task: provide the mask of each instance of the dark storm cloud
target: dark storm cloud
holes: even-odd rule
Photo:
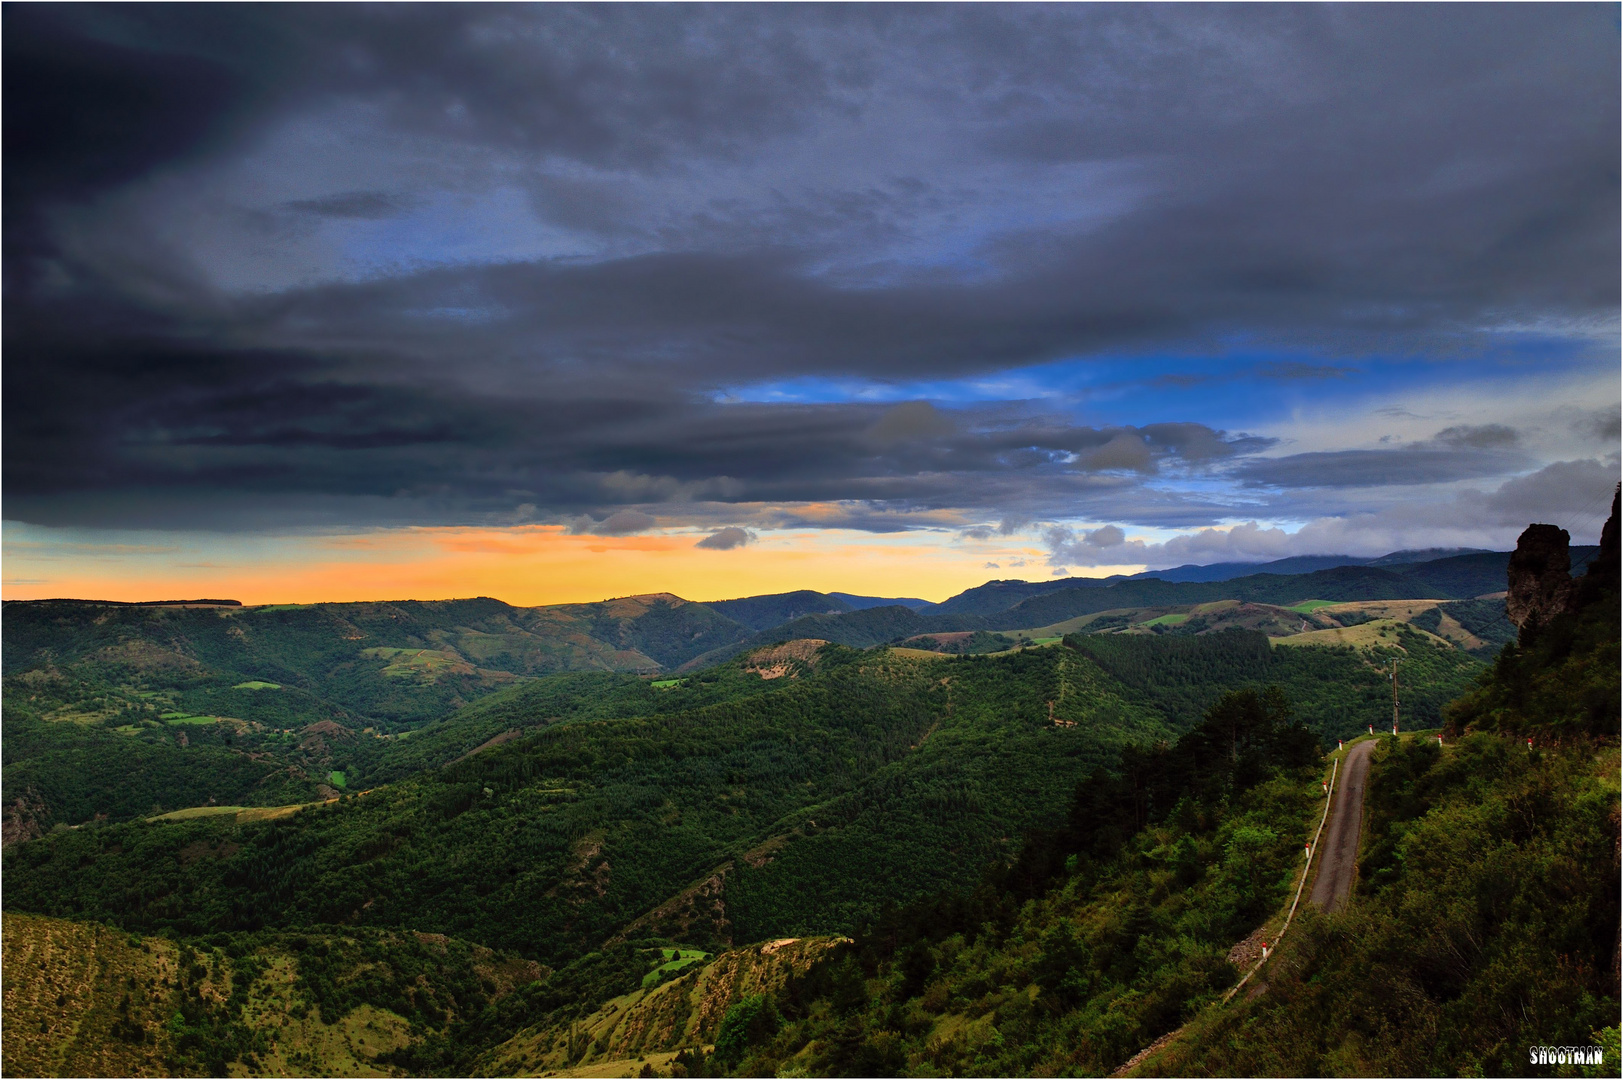
[[[1514,446],[1519,440],[1518,432],[1508,426],[1501,424],[1463,425],[1452,426],[1437,433],[1435,440],[1453,447],[1479,449],[1500,448]]]
[[[313,214],[324,217],[370,219],[385,218],[396,214],[406,208],[405,201],[383,192],[368,191],[345,193],[316,199],[292,200],[286,204],[289,209],[297,212]]]
[[[855,527],[900,528],[911,510],[955,507],[1041,519],[1111,503],[1113,520],[1203,524],[1220,504],[1145,486],[1155,477],[1212,470],[1273,488],[1409,484],[1487,475],[1520,462],[1495,425],[1450,429],[1425,446],[1240,461],[1270,444],[1196,423],[1092,428],[1056,416],[905,406],[714,404],[719,390],[762,379],[839,374],[897,380],[973,375],[1110,350],[1213,349],[1235,337],[1325,357],[1249,368],[1265,380],[1329,380],[1349,369],[1337,360],[1371,344],[1413,353],[1457,351],[1487,324],[1613,315],[1618,291],[1618,107],[1613,8],[759,7],[9,7],[5,8],[5,475],[8,517],[128,520],[135,489],[158,501],[354,500],[356,521],[385,519],[388,499],[427,519],[451,521],[532,504],[549,521],[594,511],[592,531],[652,503],[847,501]],[[400,252],[385,272],[307,274],[297,286],[225,290],[111,199],[149,180],[232,164],[269,132],[359,115],[377,139],[431,148],[438,169],[510,176],[547,223],[631,247],[519,260]],[[351,228],[426,206],[433,182],[371,175],[252,210]],[[794,152],[837,175],[894,156],[888,173],[765,197],[715,180]],[[129,233],[115,259],[64,224],[96,210],[95,242]],[[991,223],[937,252],[938,226],[981,213]],[[1036,194],[1098,207],[1054,225]],[[713,184],[714,195],[689,203],[658,192]]]
[[[119,521],[130,507],[102,496],[107,490],[197,489],[216,512],[222,490],[270,498],[298,492],[317,498],[319,521],[328,521],[326,497],[395,498],[432,520],[480,520],[523,504],[541,507],[542,519],[574,521],[576,531],[618,535],[655,526],[647,508],[705,503],[861,502],[874,505],[840,514],[840,526],[888,532],[917,526],[909,510],[975,507],[1040,517],[1054,498],[1080,508],[1094,499],[1130,500],[1210,521],[1214,506],[1132,492],[1103,474],[1203,470],[1268,447],[1272,441],[1189,424],[1092,428],[1055,415],[1011,414],[1006,406],[943,411],[924,403],[785,405],[716,402],[689,395],[544,397],[473,392],[450,376],[437,385],[356,383],[350,366],[280,352],[216,353],[128,340],[100,349],[56,339],[56,365],[14,365],[11,389],[62,405],[15,421],[7,436],[27,440],[44,452],[8,458],[8,513],[43,522]],[[394,519],[389,509],[367,502],[356,515]],[[830,524],[832,519],[789,516],[779,526]]]
[[[241,78],[226,66],[204,58],[122,46],[99,38],[74,22],[87,11],[72,12],[55,5],[22,5],[4,9],[5,276],[7,296],[36,283],[41,261],[55,252],[44,213],[52,203],[80,200],[140,177],[161,164],[189,153],[225,126],[233,105],[245,92]]]
[[[1391,450],[1354,450],[1307,453],[1271,459],[1254,460],[1235,469],[1235,475],[1251,486],[1290,488],[1354,488],[1417,485],[1505,475],[1526,466],[1525,458],[1496,452],[1468,452],[1419,444]]]
[[[1453,425],[1438,432],[1431,440],[1388,449],[1315,452],[1272,458],[1254,458],[1233,468],[1232,475],[1252,487],[1303,488],[1357,488],[1432,484],[1513,474],[1529,467],[1532,461],[1516,449],[1521,438],[1517,431],[1503,423],[1478,425]]]

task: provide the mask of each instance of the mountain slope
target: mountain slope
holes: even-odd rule
[[[1225,699],[1180,742],[1126,753],[1120,778],[1097,772],[1080,785],[1062,822],[1030,837],[1015,856],[989,865],[976,883],[880,915],[849,946],[829,950],[820,962],[764,994],[752,1011],[741,1001],[733,1039],[717,1038],[714,1053],[690,1064],[691,1075],[1096,1075],[1109,1071],[1181,1013],[1217,998],[1239,975],[1229,958],[1232,947],[1289,898],[1304,832],[1309,836],[1318,811],[1319,748],[1311,734],[1290,724],[1279,696],[1244,693]]]
[[[793,592],[749,597],[731,600],[706,602],[705,606],[756,632],[779,626],[806,615],[842,613],[859,609],[843,597],[806,590]]]
[[[96,912],[131,926],[200,933],[257,926],[350,921],[430,929],[528,953],[551,962],[578,954],[728,862],[748,864],[761,844],[789,855],[802,841],[856,862],[880,827],[863,816],[874,806],[951,807],[955,798],[978,798],[984,812],[950,823],[972,867],[998,850],[999,842],[1057,812],[1077,775],[1106,760],[1130,723],[1165,729],[1101,697],[1098,721],[1085,728],[1055,730],[1043,710],[1058,656],[1034,653],[975,668],[944,683],[940,663],[831,653],[818,672],[761,694],[649,717],[557,724],[359,798],[282,819],[240,823],[226,817],[62,832],[9,850],[6,863],[7,905],[49,913]],[[905,895],[961,876],[965,865],[920,836],[884,887]],[[824,892],[807,916],[839,925],[876,904],[873,886],[859,875]],[[767,901],[749,893],[749,919],[775,933],[805,897]],[[725,911],[691,930],[706,937],[732,937]],[[1015,780],[1046,760],[1036,788]],[[915,755],[929,746],[916,771],[890,769]],[[1055,740],[1077,746],[1077,757],[1053,756]],[[1002,752],[988,763],[962,760],[996,746]],[[963,768],[990,770],[980,782],[965,779]]]
[[[206,942],[117,933],[104,926],[9,913],[4,914],[4,1050],[7,1075],[124,1076],[220,1076],[247,1071],[259,1075],[392,1075],[391,1058],[418,1042],[466,1022],[549,973],[538,964],[432,935],[332,928],[296,934],[224,935]]]
[[[372,767],[389,755],[397,736],[525,679],[571,670],[656,672],[718,645],[748,637],[749,629],[706,607],[663,594],[589,604],[523,610],[486,598],[456,601],[201,608],[68,602],[8,603],[4,609],[4,754],[7,844],[59,823],[73,825],[101,816],[118,820],[204,804],[275,805],[310,801],[373,782]],[[424,766],[442,763],[414,754]]]
[[[1607,1060],[1584,1074],[1609,1075],[1618,1071],[1620,917],[1619,732],[1619,605],[1618,504],[1615,498],[1600,552],[1563,607],[1545,622],[1531,618],[1476,688],[1449,707],[1446,743],[1385,741],[1377,751],[1366,800],[1368,828],[1361,850],[1360,878],[1351,908],[1304,923],[1304,932],[1271,963],[1267,994],[1200,1017],[1187,1033],[1141,1066],[1143,1075],[1199,1075],[1240,1071],[1277,1074],[1518,1075],[1528,1073],[1530,1047],[1606,1047]]]

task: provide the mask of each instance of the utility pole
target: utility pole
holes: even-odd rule
[[[1392,669],[1391,674],[1393,697],[1393,735],[1397,736],[1399,732],[1399,712],[1398,679],[1397,675],[1399,660],[1394,658],[1392,662]]]

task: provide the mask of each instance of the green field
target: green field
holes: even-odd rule
[[[336,787],[341,789],[346,787],[346,780],[345,773],[341,770],[333,770],[328,775],[329,781]]]
[[[648,971],[641,981],[644,988],[657,984],[664,973],[678,971],[694,963],[708,959],[710,954],[700,950],[673,948],[661,954],[667,956],[673,953],[679,953],[679,958],[675,960],[667,960]]]
[[[1310,613],[1322,607],[1335,606],[1338,601],[1315,600],[1304,601],[1286,609],[1301,614]]]
[[[251,690],[281,689],[281,684],[259,680],[252,680],[236,684],[232,689]]]
[[[160,717],[166,724],[175,725],[210,725],[220,722],[220,717],[182,713],[165,713]]]
[[[148,819],[150,821],[180,821],[234,814],[249,808],[233,805],[215,806],[192,807],[174,811]]]
[[[1141,626],[1180,625],[1188,621],[1191,616],[1187,613],[1176,613],[1163,615],[1139,624]]]
[[[655,688],[664,690],[679,687],[683,684],[684,680],[680,679],[654,680],[650,685]]]

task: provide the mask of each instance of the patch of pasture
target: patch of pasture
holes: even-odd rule
[[[282,689],[281,684],[259,680],[251,680],[246,682],[235,684],[232,689],[257,691],[260,690],[271,690]]]
[[[1041,627],[999,631],[1023,643],[1046,639],[1058,639],[1069,633],[1084,631],[1095,621],[1123,615],[1131,616],[1138,614],[1141,609],[1124,608],[1091,613]]]
[[[1300,614],[1308,614],[1320,608],[1335,606],[1340,602],[1312,599],[1290,606],[1285,609]]]
[[[1339,646],[1363,649],[1390,648],[1402,650],[1401,632],[1409,631],[1437,645],[1453,649],[1453,644],[1442,638],[1396,619],[1378,619],[1355,626],[1321,629],[1270,639],[1271,644],[1290,646]]]
[[[361,650],[360,657],[368,659],[380,659],[389,661],[380,674],[392,678],[411,678],[426,682],[435,682],[441,674],[474,674],[477,669],[454,653],[440,650],[374,647]]]
[[[685,680],[681,679],[668,679],[666,680],[658,680],[651,682],[651,686],[656,689],[666,690],[682,686]]]
[[[177,821],[236,814],[248,808],[234,806],[207,806],[187,808],[170,812],[146,819],[150,822],[165,821]]]
[[[947,658],[948,654],[944,654],[936,651],[893,646],[888,651],[890,655],[907,659],[920,660],[941,660]]]
[[[236,815],[238,823],[261,820],[269,820],[289,816],[309,806],[324,805],[322,802],[263,807],[223,806],[208,806],[184,808],[146,819],[147,822],[180,821],[229,815]]]
[[[1180,625],[1187,622],[1191,616],[1187,613],[1174,613],[1162,615],[1138,624],[1147,627]]]
[[[109,711],[84,712],[71,709],[65,709],[49,714],[44,718],[54,723],[69,723],[84,727],[100,722],[116,714]]]
[[[673,949],[661,950],[664,960],[649,971],[642,980],[642,987],[647,988],[659,982],[664,973],[679,971],[692,964],[708,959],[710,954],[700,950],[690,949]],[[676,959],[669,958],[674,954]]]

